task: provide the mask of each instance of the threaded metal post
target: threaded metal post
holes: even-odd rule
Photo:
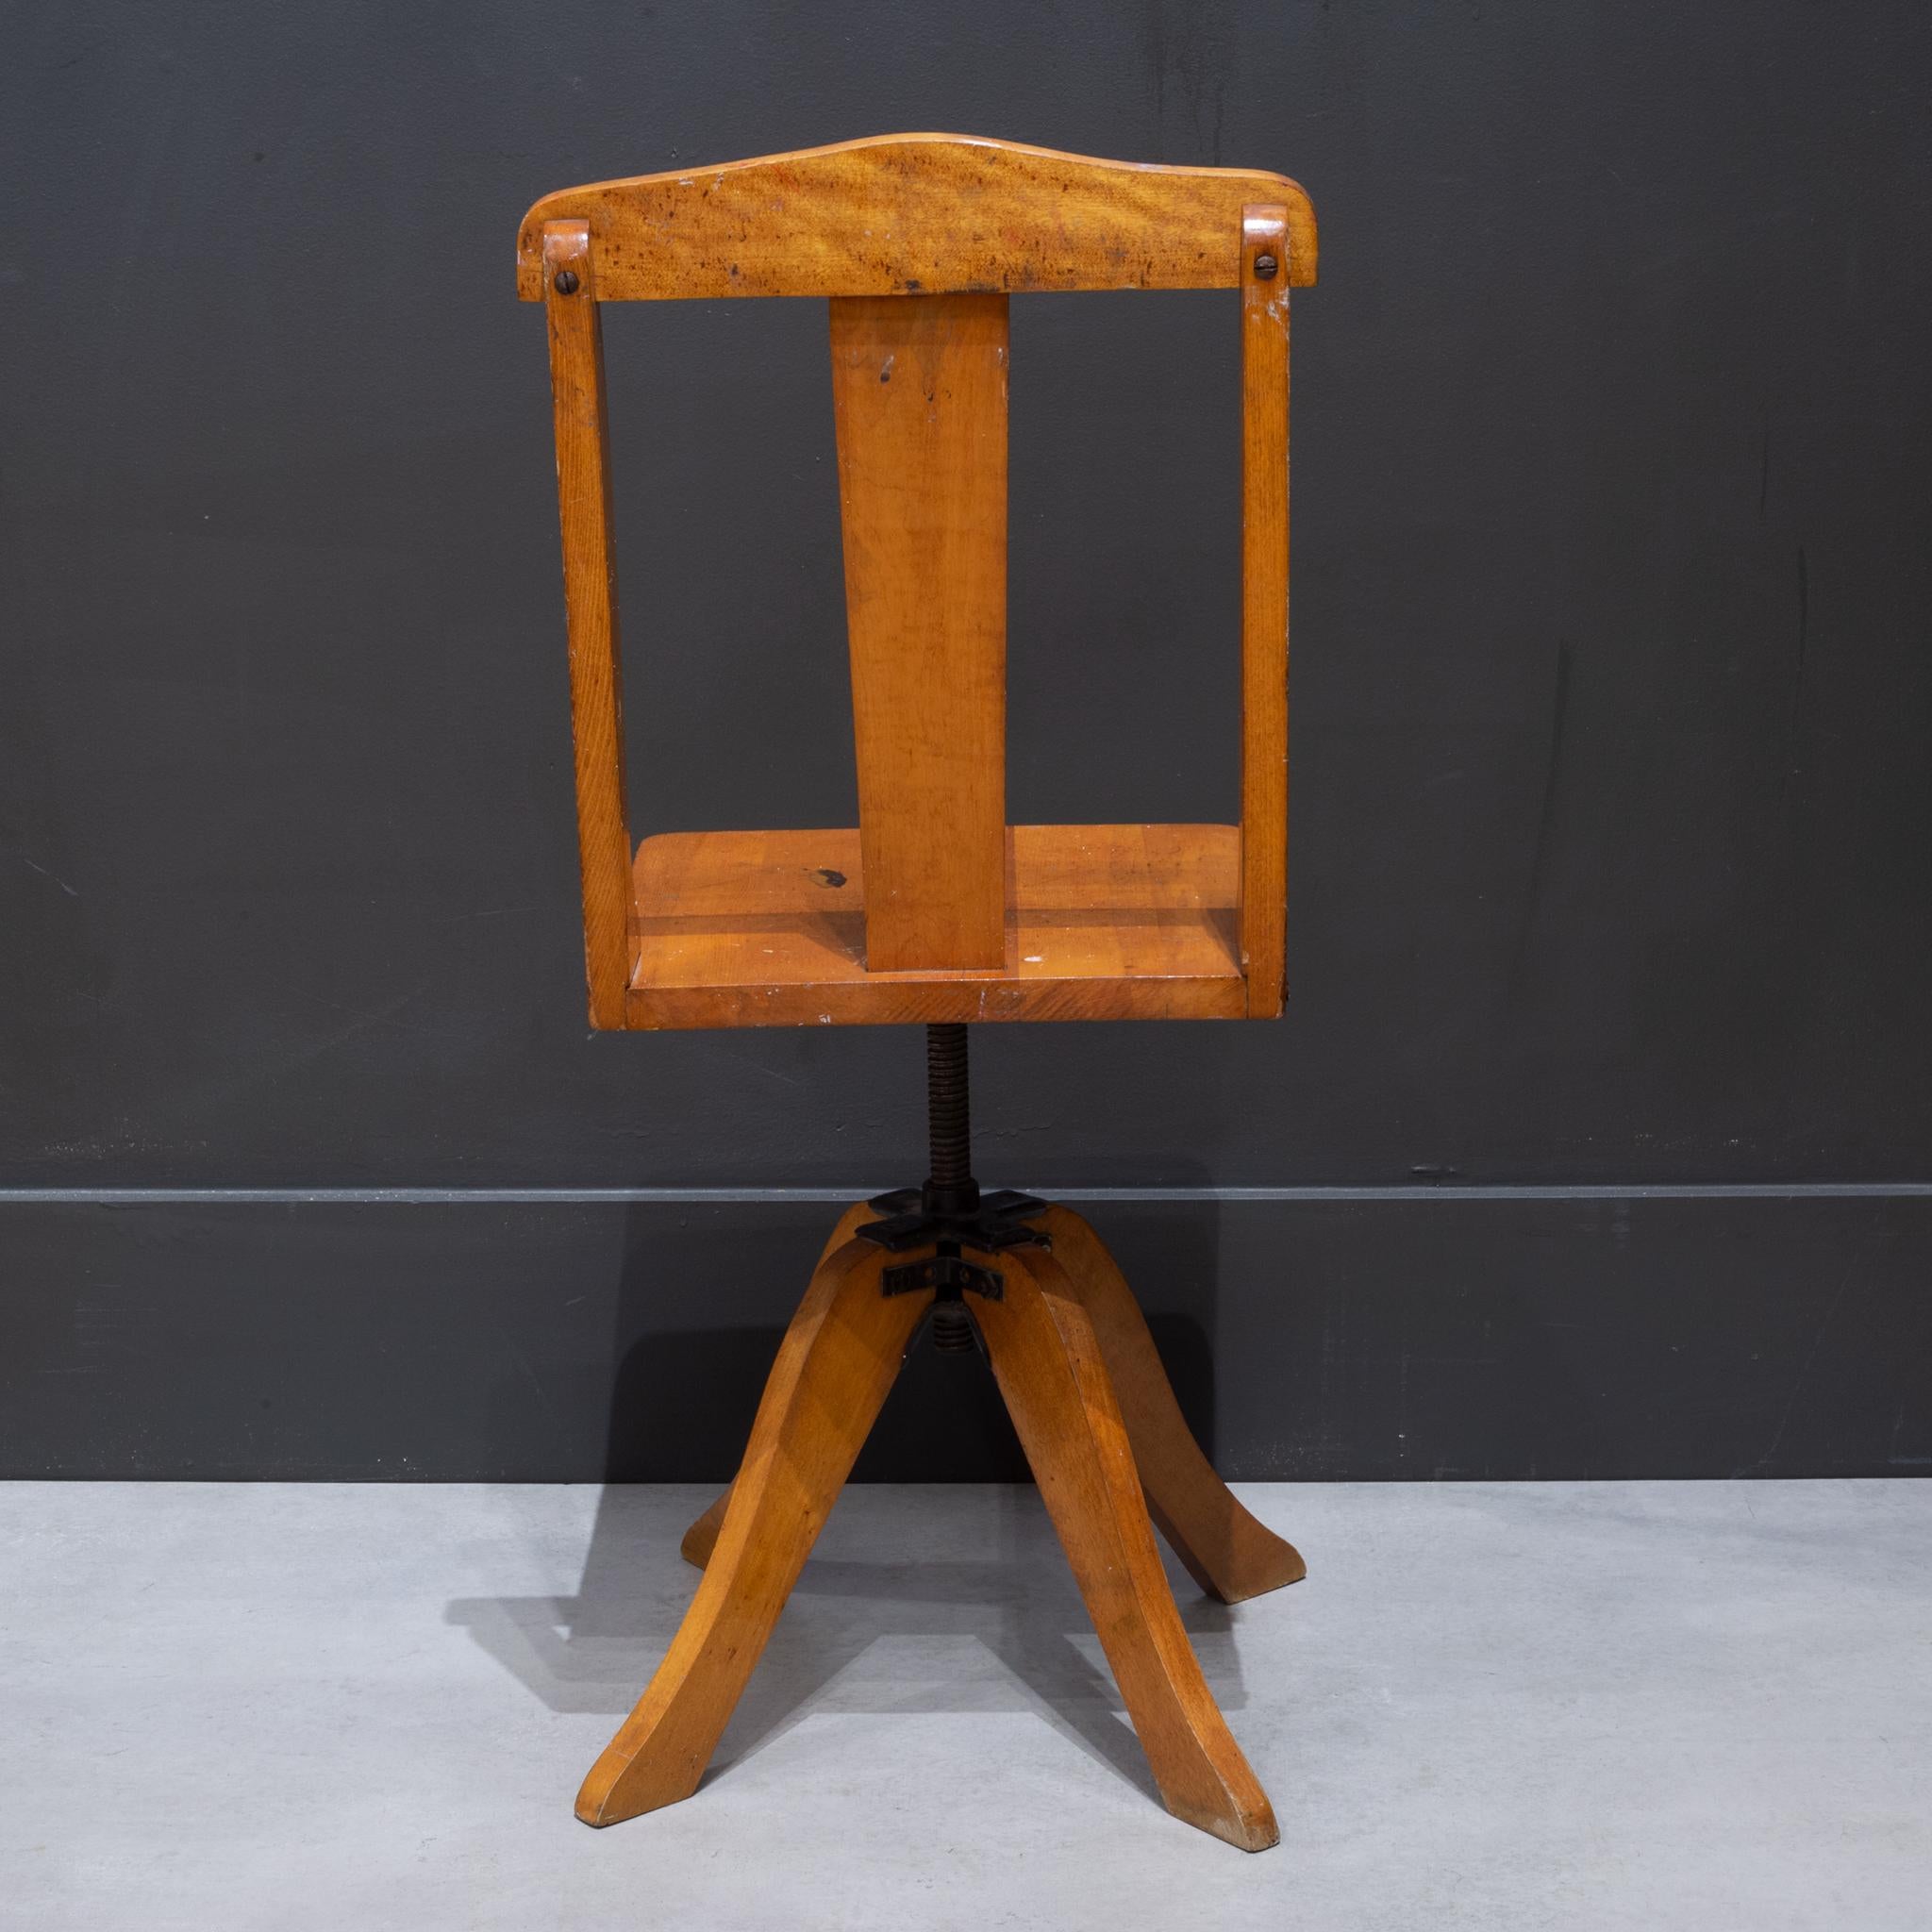
[[[974,1188],[970,1158],[970,1084],[967,1024],[929,1024],[926,1028],[929,1130],[931,1163],[928,1190],[951,1194]]]
[[[963,1024],[927,1025],[928,1113],[931,1169],[923,1195],[926,1212],[934,1214],[971,1214],[978,1206],[978,1191],[970,1169],[970,1082],[968,1027]],[[941,1353],[970,1353],[974,1344],[972,1320],[957,1289],[942,1292],[932,1305],[930,1319],[934,1346]],[[940,1253],[958,1255],[957,1242],[941,1241]]]

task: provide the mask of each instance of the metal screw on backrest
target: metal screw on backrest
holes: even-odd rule
[[[575,271],[566,268],[558,271],[554,279],[554,286],[558,292],[564,295],[574,294],[579,286],[579,279]]]
[[[1263,253],[1257,256],[1254,262],[1254,272],[1258,279],[1271,279],[1276,275],[1278,268],[1277,258],[1271,253]]]

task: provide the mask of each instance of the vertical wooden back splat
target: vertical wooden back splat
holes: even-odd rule
[[[866,966],[871,971],[1000,969],[1005,963],[1005,704],[1008,309],[1005,295],[951,294],[832,298],[829,310],[866,914]]]
[[[628,927],[633,896],[630,843],[625,792],[618,625],[601,325],[592,278],[588,224],[556,220],[543,225],[544,295],[548,323],[568,628],[577,809],[591,1024],[600,1029],[623,1028],[632,963]]]
[[[1249,1017],[1272,1017],[1282,1008],[1285,988],[1288,713],[1289,264],[1287,207],[1255,204],[1244,208],[1241,250],[1242,339],[1242,694],[1241,941]]]

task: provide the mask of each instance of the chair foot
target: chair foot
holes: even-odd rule
[[[887,1257],[877,1247],[852,1240],[839,1244],[820,1264],[772,1369],[739,1477],[711,1513],[721,1518],[698,1591],[664,1659],[636,1707],[588,1774],[576,1802],[576,1816],[601,1826],[676,1802],[693,1792],[898,1369],[931,1292],[884,1296],[879,1279]]]
[[[680,1541],[680,1554],[684,1560],[702,1570],[709,1563],[733,1491],[728,1487],[690,1526]]]
[[[1304,1578],[1307,1569],[1297,1549],[1260,1524],[1227,1489],[1198,1446],[1179,1407],[1139,1304],[1099,1236],[1082,1216],[1057,1205],[1038,1221],[1052,1237],[1052,1252],[1092,1324],[1118,1399],[1150,1514],[1198,1586],[1225,1603],[1238,1603]]]
[[[1017,1248],[999,1257],[1006,1288],[1002,1299],[972,1301],[996,1377],[1164,1801],[1173,1814],[1244,1850],[1262,1850],[1279,1840],[1273,1808],[1208,1690],[1168,1587],[1120,1408],[1091,1316],[1076,1288],[1055,1255]]]

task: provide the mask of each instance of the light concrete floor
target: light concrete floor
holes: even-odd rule
[[[0,1485],[0,1922],[8,1931],[593,1927],[1083,1928],[1728,1928],[1924,1932],[1932,1907],[1932,1482],[1246,1487],[1245,1500],[1307,1555],[1308,1581],[1229,1611],[1175,1579],[1208,1675],[1280,1816],[1281,1846],[1246,1857],[1162,1812],[1035,1494],[1003,1488],[856,1488],[841,1501],[702,1790],[684,1805],[597,1833],[572,1819],[575,1786],[650,1674],[694,1587],[677,1536],[710,1493],[691,1488]]]

